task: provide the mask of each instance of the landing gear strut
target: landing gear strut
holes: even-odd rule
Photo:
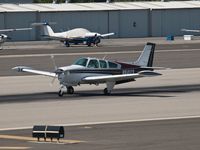
[[[59,97],[62,97],[64,95],[64,91],[61,90],[60,89],[58,93]]]
[[[71,86],[67,87],[65,86],[61,86],[61,87],[58,93],[58,96],[61,97],[63,96],[66,91],[67,93],[68,94],[73,94],[74,92],[74,88]],[[66,90],[66,88],[67,88],[67,89]]]
[[[104,95],[110,95],[111,93],[112,92],[107,90],[109,89],[105,88],[103,92],[104,92]]]

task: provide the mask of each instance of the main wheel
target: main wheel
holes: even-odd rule
[[[65,94],[64,93],[61,89],[58,93],[59,97],[61,97]]]
[[[68,41],[64,41],[64,44],[66,47],[70,47],[70,45]]]
[[[111,91],[110,93],[106,87],[103,92],[104,92],[104,95],[110,95]]]
[[[91,46],[91,42],[88,42],[87,45],[89,48]]]
[[[94,44],[97,45],[99,42],[100,44],[100,38],[99,37],[94,40]]]
[[[72,86],[68,86],[70,87],[67,87],[67,93],[69,94],[73,94],[74,92],[74,88]]]

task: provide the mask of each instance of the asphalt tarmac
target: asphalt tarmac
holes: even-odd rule
[[[0,119],[0,149],[90,149],[88,150],[101,149],[118,150],[125,149],[154,150],[158,149],[167,150],[195,150],[200,148],[199,139],[200,107],[199,103],[200,89],[200,59],[199,39],[192,41],[183,41],[181,38],[174,41],[167,41],[157,38],[149,39],[112,39],[106,40],[98,47],[75,46],[67,48],[56,42],[45,44],[45,42],[33,42],[17,43],[13,46],[11,42],[4,46],[5,50],[1,51],[0,58]],[[59,86],[57,82],[50,86],[51,79],[43,76],[20,76],[23,74],[12,71],[11,68],[17,65],[25,65],[44,70],[53,70],[53,64],[50,59],[52,53],[55,57],[58,66],[68,65],[75,59],[81,56],[105,57],[111,59],[131,61],[137,58],[147,41],[153,42],[157,43],[154,66],[161,66],[173,69],[159,71],[164,75],[159,77],[142,79],[126,84],[116,86],[111,96],[104,96],[102,93],[103,85],[95,86],[84,85],[75,88],[75,95],[66,95],[62,98],[57,97],[57,93]],[[51,124],[64,125],[66,133],[65,139],[60,143],[42,142],[38,143],[31,138],[31,127],[36,124]]]
[[[134,149],[139,150],[195,150],[200,149],[200,141],[199,143],[200,135],[200,118],[196,119],[185,119],[175,120],[153,121],[140,122],[118,123],[112,124],[90,125],[86,125],[69,127],[65,127],[65,138],[69,141],[77,141],[72,144],[68,143],[64,143],[61,139],[61,143],[53,142],[38,142],[30,138],[32,131],[28,129],[26,130],[9,131],[5,132],[1,131],[0,134],[0,148],[9,149],[31,149],[36,150],[40,149],[45,150],[56,150],[54,149],[64,150],[68,149],[73,150],[123,150],[121,149],[130,150]],[[1,138],[6,135],[10,135],[10,140]],[[22,136],[26,138],[20,140],[14,139]]]
[[[43,70],[54,71],[54,66],[52,61],[50,57],[53,55],[55,56],[56,66],[63,66],[72,64],[77,58],[84,57],[95,57],[102,58],[106,57],[106,59],[122,61],[133,61],[137,59],[143,49],[144,45],[148,40],[157,44],[155,54],[154,66],[160,66],[168,68],[175,68],[173,69],[182,68],[195,68],[199,67],[200,61],[199,57],[200,55],[200,40],[188,41],[184,41],[180,39],[176,41],[165,41],[161,39],[154,39],[146,39],[141,43],[142,39],[117,39],[107,40],[100,45],[100,47],[75,46],[67,48],[61,44],[56,42],[51,43],[43,42],[29,42],[24,44],[23,46],[16,44],[16,46],[11,46],[11,49],[5,49],[0,52],[0,76],[10,76],[23,75],[16,72],[10,69],[18,65],[27,66]],[[9,43],[11,45],[13,44]]]

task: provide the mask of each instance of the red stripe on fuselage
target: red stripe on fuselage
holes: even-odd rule
[[[121,65],[121,69],[123,70],[124,69],[136,69],[141,67],[133,64],[130,64],[121,62],[117,62],[117,61],[115,62]]]

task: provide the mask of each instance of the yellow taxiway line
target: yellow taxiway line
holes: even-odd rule
[[[8,135],[0,135],[0,139],[8,139],[15,140],[30,141],[37,141],[37,139],[35,138],[22,136]],[[60,138],[59,143],[68,144],[76,144],[81,143],[86,141],[74,140],[67,140],[61,139]],[[50,138],[49,140],[48,138],[45,142],[51,142]],[[44,141],[44,139],[43,141],[41,137],[40,141],[44,142]],[[55,142],[55,141],[56,140],[52,141]]]

